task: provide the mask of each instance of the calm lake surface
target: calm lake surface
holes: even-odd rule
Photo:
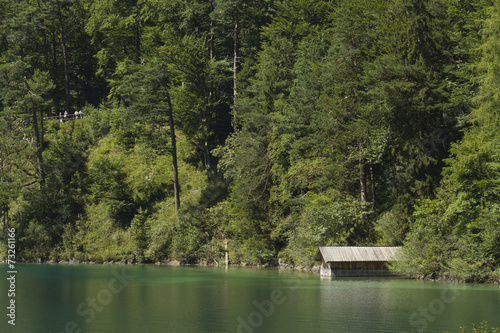
[[[450,284],[393,278],[343,278],[323,280],[316,274],[300,272],[241,268],[217,268],[114,265],[54,265],[18,264],[16,280],[16,326],[7,325],[8,288],[7,265],[0,265],[3,277],[0,281],[0,300],[2,311],[0,332],[52,333],[69,332],[245,332],[444,332],[460,332],[459,327],[487,320],[490,327],[500,327],[500,290],[499,286]]]

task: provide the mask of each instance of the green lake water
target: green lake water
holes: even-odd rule
[[[6,264],[0,266],[3,277],[0,281],[0,300],[2,311],[0,332],[52,333],[69,332],[137,332],[141,333],[160,332],[397,332],[460,332],[460,326],[487,320],[490,326],[500,327],[500,290],[499,286],[436,283],[396,278],[343,278],[323,280],[316,274],[302,272],[240,268],[171,267],[147,265],[54,265],[18,264],[16,279],[16,326],[8,325],[9,284]]]

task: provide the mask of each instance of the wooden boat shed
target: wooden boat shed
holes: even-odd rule
[[[322,277],[345,276],[386,276],[391,275],[387,265],[388,262],[396,260],[396,254],[400,247],[360,247],[338,246],[330,247],[319,247],[315,255],[314,260],[321,261],[321,267],[320,272]]]

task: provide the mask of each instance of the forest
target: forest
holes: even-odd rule
[[[111,0],[0,0],[0,194],[1,232],[0,257],[7,255],[6,228],[16,228],[18,257],[57,261],[70,259],[102,261],[133,257],[138,262],[223,263],[227,250],[230,262],[273,266],[279,261],[296,266],[310,266],[317,246],[346,245],[403,246],[402,256],[393,268],[400,273],[452,275],[468,279],[500,278],[500,2],[488,0]],[[84,113],[75,120],[74,111]]]

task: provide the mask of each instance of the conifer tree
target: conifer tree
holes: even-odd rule
[[[451,148],[452,157],[447,160],[448,167],[444,170],[444,177],[435,200],[421,200],[415,214],[415,223],[405,242],[404,260],[396,267],[402,271],[413,271],[442,274],[447,271],[465,278],[488,278],[497,267],[500,256],[498,249],[500,242],[500,227],[498,223],[499,193],[499,134],[500,123],[498,115],[498,101],[496,88],[500,82],[497,69],[500,62],[496,46],[500,38],[498,31],[500,20],[500,5],[494,4],[487,9],[488,17],[483,22],[483,42],[481,48],[481,59],[477,65],[479,73],[479,90],[476,100],[476,107],[468,117],[469,127],[465,129],[464,138]]]

